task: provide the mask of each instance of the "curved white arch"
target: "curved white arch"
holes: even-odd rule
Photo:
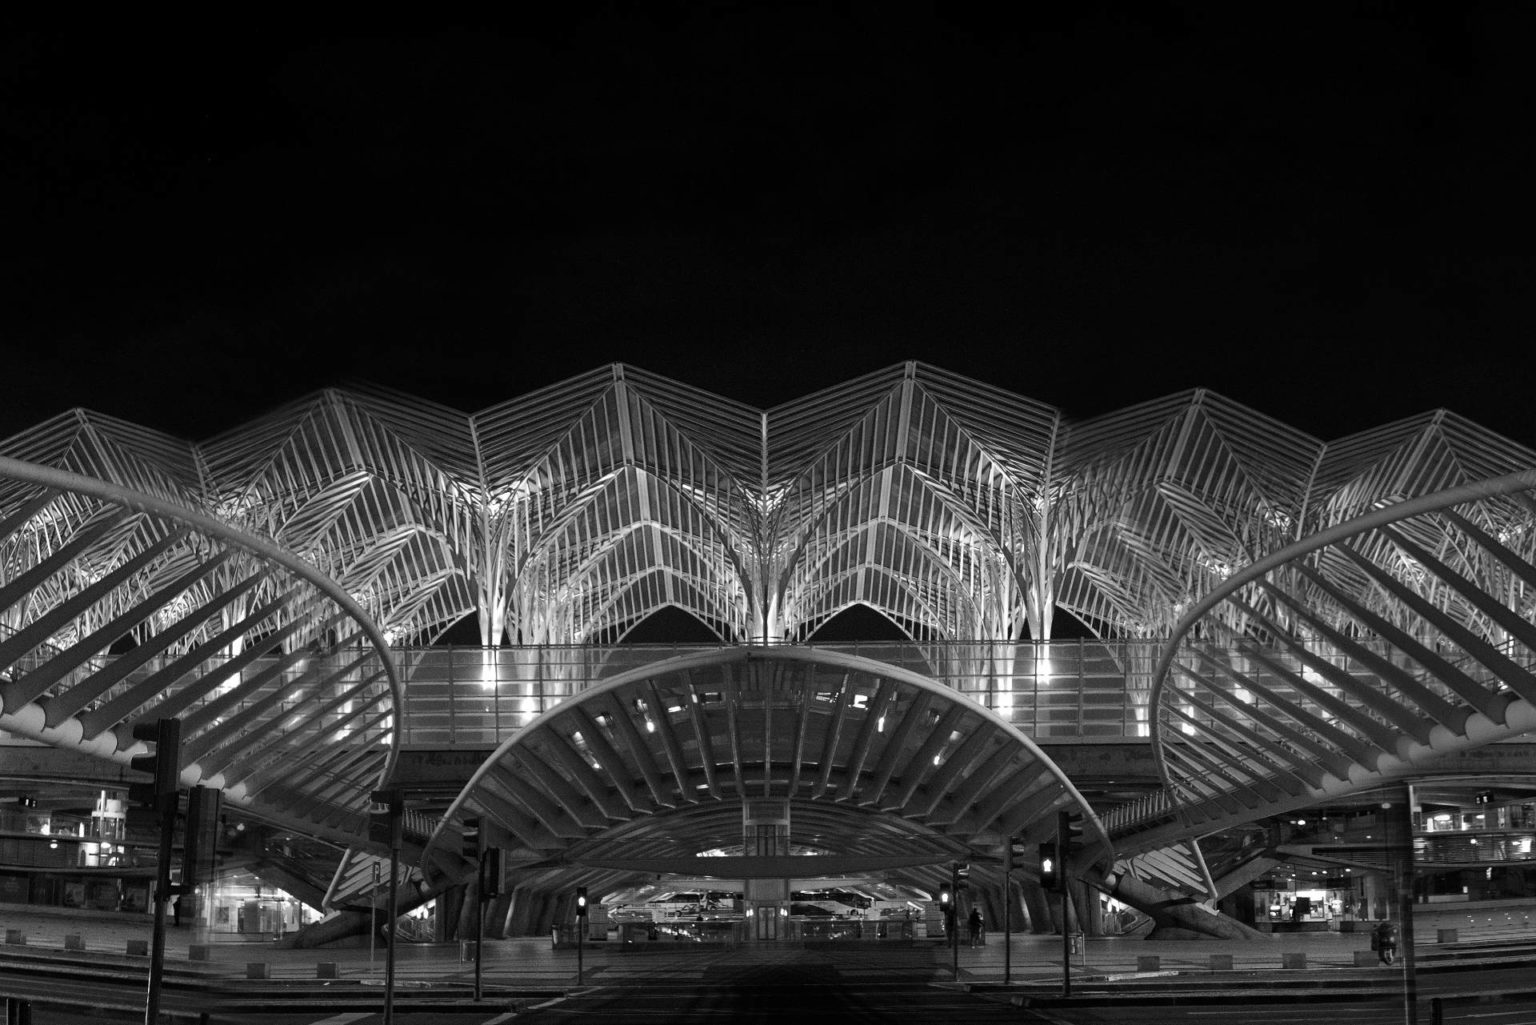
[[[1113,856],[1109,837],[1101,821],[1078,789],[1034,741],[993,712],[948,687],[910,671],[853,655],[792,647],[734,648],[689,654],[625,672],[548,711],[497,747],[482,763],[449,806],[428,841],[422,859],[423,870],[431,873],[433,860],[457,833],[454,825],[474,808],[478,790],[522,749],[532,747],[542,732],[563,718],[615,707],[604,699],[614,697],[653,680],[754,663],[841,669],[925,696],[919,708],[909,706],[908,714],[927,718],[927,710],[953,709],[985,724],[992,731],[977,743],[980,749],[955,769],[956,773],[967,767],[978,773],[982,762],[999,765],[1005,749],[1019,752],[1026,760],[1025,771],[1033,771],[1036,782],[1027,795],[1038,802],[1048,789],[1049,807],[1071,806],[1082,815],[1085,839],[1096,860],[1108,861]],[[893,725],[890,734],[902,733],[900,741],[887,737],[887,742],[907,745],[897,750],[910,754],[912,748],[921,748],[914,730]],[[841,705],[826,710],[835,730],[844,723],[844,711],[855,706]],[[688,685],[696,695],[699,689],[720,687],[715,676],[701,682],[695,677]],[[653,770],[658,775],[666,773],[665,753],[659,743]],[[866,728],[864,757],[871,763],[876,758],[871,735]],[[821,799],[794,792],[776,795],[788,800],[817,802]],[[1054,816],[1041,816],[1041,837],[1055,829]],[[977,787],[997,780],[998,768],[978,782],[965,777]],[[984,758],[981,753],[996,739],[1003,745]],[[638,812],[620,813],[619,824],[637,819]],[[793,728],[804,737],[806,711]],[[825,751],[826,733],[817,735],[815,747]],[[816,769],[824,782],[832,769],[822,764]],[[602,772],[608,786],[614,785],[612,773],[605,767]],[[747,759],[736,752],[738,774]],[[935,808],[942,795],[924,797]],[[715,800],[701,797],[699,805],[716,806]],[[995,799],[990,791],[977,794],[976,799]],[[964,831],[951,826],[949,835],[955,839]],[[994,836],[987,841],[988,848],[1002,840]],[[883,799],[880,806],[888,811],[892,802]],[[645,813],[663,815],[667,812],[657,809]],[[996,821],[1000,811],[981,824]],[[947,719],[933,727],[932,737]],[[906,787],[910,793],[917,787],[915,782]],[[863,709],[865,715],[875,714],[868,708]]]

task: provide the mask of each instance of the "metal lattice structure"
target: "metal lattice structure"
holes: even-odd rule
[[[126,763],[146,747],[131,736],[138,720],[181,719],[181,784],[217,788],[249,813],[318,835],[351,838],[366,825],[368,791],[389,776],[397,750],[394,716],[401,692],[383,636],[344,590],[268,540],[246,534],[164,495],[0,457],[0,730]]]
[[[1162,660],[1152,697],[1158,762],[1182,832],[1203,832],[1352,793],[1428,767],[1444,754],[1514,737],[1536,726],[1536,469],[1382,506],[1271,554],[1230,579],[1194,607]]]
[[[1046,639],[1063,609],[1103,638],[1165,638],[1234,573],[1376,508],[1534,467],[1536,454],[1443,410],[1328,443],[1207,391],[1192,391],[1089,420],[924,364],[906,363],[764,411],[628,366],[610,366],[472,414],[382,389],[327,390],[208,440],[190,442],[84,410],[67,413],[0,443],[10,466],[0,583],[15,668],[46,661],[59,678],[14,669],[5,684],[5,713],[22,733],[124,755],[103,739],[133,716],[206,709],[194,739],[199,777],[316,822],[358,825],[362,799],[389,743],[343,750],[326,781],[290,799],[279,758],[260,762],[235,739],[285,721],[327,723],[365,707],[344,729],[388,730],[387,683],[371,668],[346,668],[338,679],[373,681],[334,705],[314,674],[365,649],[382,662],[386,644],[429,643],[467,616],[477,617],[486,645],[612,644],[667,605],[687,610],[729,643],[802,641],[852,604],[876,608],[919,641]],[[1405,538],[1474,581],[1496,562],[1505,567],[1478,599],[1508,613],[1449,611],[1415,589],[1430,565],[1395,539],[1341,577],[1323,565],[1273,625],[1342,616],[1338,590],[1365,610],[1342,636],[1394,644],[1387,626],[1415,636],[1448,615],[1471,640],[1498,648],[1518,633],[1504,619],[1530,620],[1524,578],[1459,522],[1445,515],[1416,519]],[[77,669],[112,651],[121,635],[171,661],[220,639],[224,659],[259,649],[283,666],[271,686],[228,698],[217,660],[199,661],[196,687],[156,676],[165,693],[120,700],[98,671],[82,689]],[[1285,648],[1287,635],[1228,600],[1200,619],[1206,637]],[[154,623],[178,624],[224,600],[237,620],[269,593],[286,604],[236,637],[210,612],[199,631],[168,635]],[[1185,709],[1159,698],[1157,728],[1170,767],[1181,757]],[[1253,812],[1253,788],[1237,776],[1207,796],[1225,809],[1206,824]],[[1497,522],[1464,517],[1528,563],[1522,522],[1512,510]],[[263,708],[231,727],[224,700]],[[1151,674],[1126,666],[1128,687],[1151,689]],[[77,475],[44,492],[46,473]],[[1170,768],[1170,786],[1199,765]],[[1411,700],[1400,686],[1386,703]]]
[[[919,639],[1048,639],[1056,610],[1065,610],[1105,638],[1165,638],[1192,604],[1242,565],[1388,499],[1410,497],[1535,465],[1532,452],[1443,411],[1328,444],[1210,392],[1193,391],[1079,423],[1044,405],[926,365],[904,364],[763,412],[625,365],[608,367],[473,414],[378,389],[325,391],[205,442],[182,441],[80,410],[7,440],[0,454],[164,495],[280,546],[341,584],[394,641],[431,642],[459,620],[476,615],[484,644],[579,644],[617,641],[658,607],[682,607],[730,642],[802,640],[853,603],[876,608]]]

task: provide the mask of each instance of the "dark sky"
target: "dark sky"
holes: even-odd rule
[[[1200,384],[1328,438],[1445,405],[1535,447],[1532,287],[1530,18],[1517,5],[1273,4],[1060,5],[1071,14],[996,17],[996,7],[853,4],[568,4],[538,23],[446,26],[399,34],[185,25],[173,33],[13,33],[0,40],[0,333],[5,385],[0,436],[77,405],[202,439],[318,388],[368,378],[470,411],[619,359],[765,407],[913,357],[1088,415]]]

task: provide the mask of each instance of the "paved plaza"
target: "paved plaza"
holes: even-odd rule
[[[1306,969],[1355,969],[1356,952],[1370,950],[1368,933],[1316,933],[1279,935],[1244,943],[1214,940],[1157,941],[1138,937],[1089,937],[1071,961],[1074,979],[1149,972],[1146,957],[1157,957],[1159,971],[1210,971],[1213,955],[1230,955],[1232,971],[1298,971],[1295,955],[1304,955]],[[228,967],[229,974],[244,977],[250,964],[264,964],[273,979],[315,979],[320,964],[335,964],[338,978],[383,977],[387,957],[383,946],[289,950],[270,939],[244,939],[187,928],[167,927],[167,959],[186,961],[193,946],[205,946],[210,964]],[[654,975],[661,965],[685,965],[721,958],[750,957],[754,949],[766,952],[776,948],[660,941],[626,946],[604,942],[589,943],[581,953],[586,983]],[[29,946],[63,949],[69,936],[81,936],[88,950],[122,954],[130,941],[150,939],[150,922],[46,912],[7,906],[0,910],[5,929],[22,931]],[[487,940],[482,968],[487,985],[521,988],[566,988],[576,983],[577,951],[555,948],[547,937]],[[408,982],[469,982],[473,975],[472,952],[459,943],[407,943],[397,953],[397,976]],[[1049,982],[1061,979],[1062,941],[1059,935],[1015,934],[1012,939],[1011,976],[1014,982]],[[936,941],[919,941],[910,947],[875,943],[827,944],[878,961],[883,949],[909,963],[915,955],[930,965],[935,980],[950,980],[954,959],[949,948]],[[970,947],[962,939],[957,958],[962,982],[995,983],[1003,981],[1008,946],[995,931],[984,946]]]

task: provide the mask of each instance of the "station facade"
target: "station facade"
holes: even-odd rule
[[[931,366],[907,363],[765,411],[627,366],[611,366],[471,415],[386,390],[326,391],[202,443],[88,412],[74,410],[0,444],[0,718],[13,768],[37,745],[100,767],[75,794],[10,774],[17,862],[0,871],[53,894],[35,858],[64,857],[64,868],[135,868],[134,838],[112,825],[126,762],[145,750],[132,725],[174,717],[183,727],[179,782],[217,796],[216,855],[251,872],[251,891],[193,912],[325,936],[376,921],[387,849],[370,829],[374,793],[405,793],[401,910],[434,900],[441,933],[479,884],[461,841],[472,823],[497,853],[500,928],[537,932],[566,917],[574,886],[623,906],[676,892],[741,892],[743,918],[788,917],[796,893],[857,892],[875,907],[926,906],[962,864],[989,919],[1104,931],[1183,895],[1205,910],[1158,926],[1209,931],[1372,918],[1404,885],[1390,852],[1438,831],[1444,811],[1487,842],[1472,857],[1432,836],[1418,845],[1438,858],[1418,889],[1445,902],[1488,849],[1514,864],[1529,856],[1527,731],[1536,725],[1533,452],[1444,410],[1326,442],[1204,390],[1086,420]],[[1040,891],[1038,852],[1065,816],[1080,830],[1064,904]],[[1331,832],[1318,844],[1297,839],[1310,810],[1347,823],[1372,814],[1399,844]],[[710,640],[684,650],[630,643],[669,609]],[[854,608],[880,614],[887,638],[858,644],[816,643]],[[36,827],[55,816],[75,824],[64,855],[43,855]],[[1455,770],[1491,750],[1502,772],[1475,783]],[[135,872],[121,871],[120,905],[135,906]],[[300,906],[266,911],[261,885]],[[447,648],[471,622],[480,644]]]

